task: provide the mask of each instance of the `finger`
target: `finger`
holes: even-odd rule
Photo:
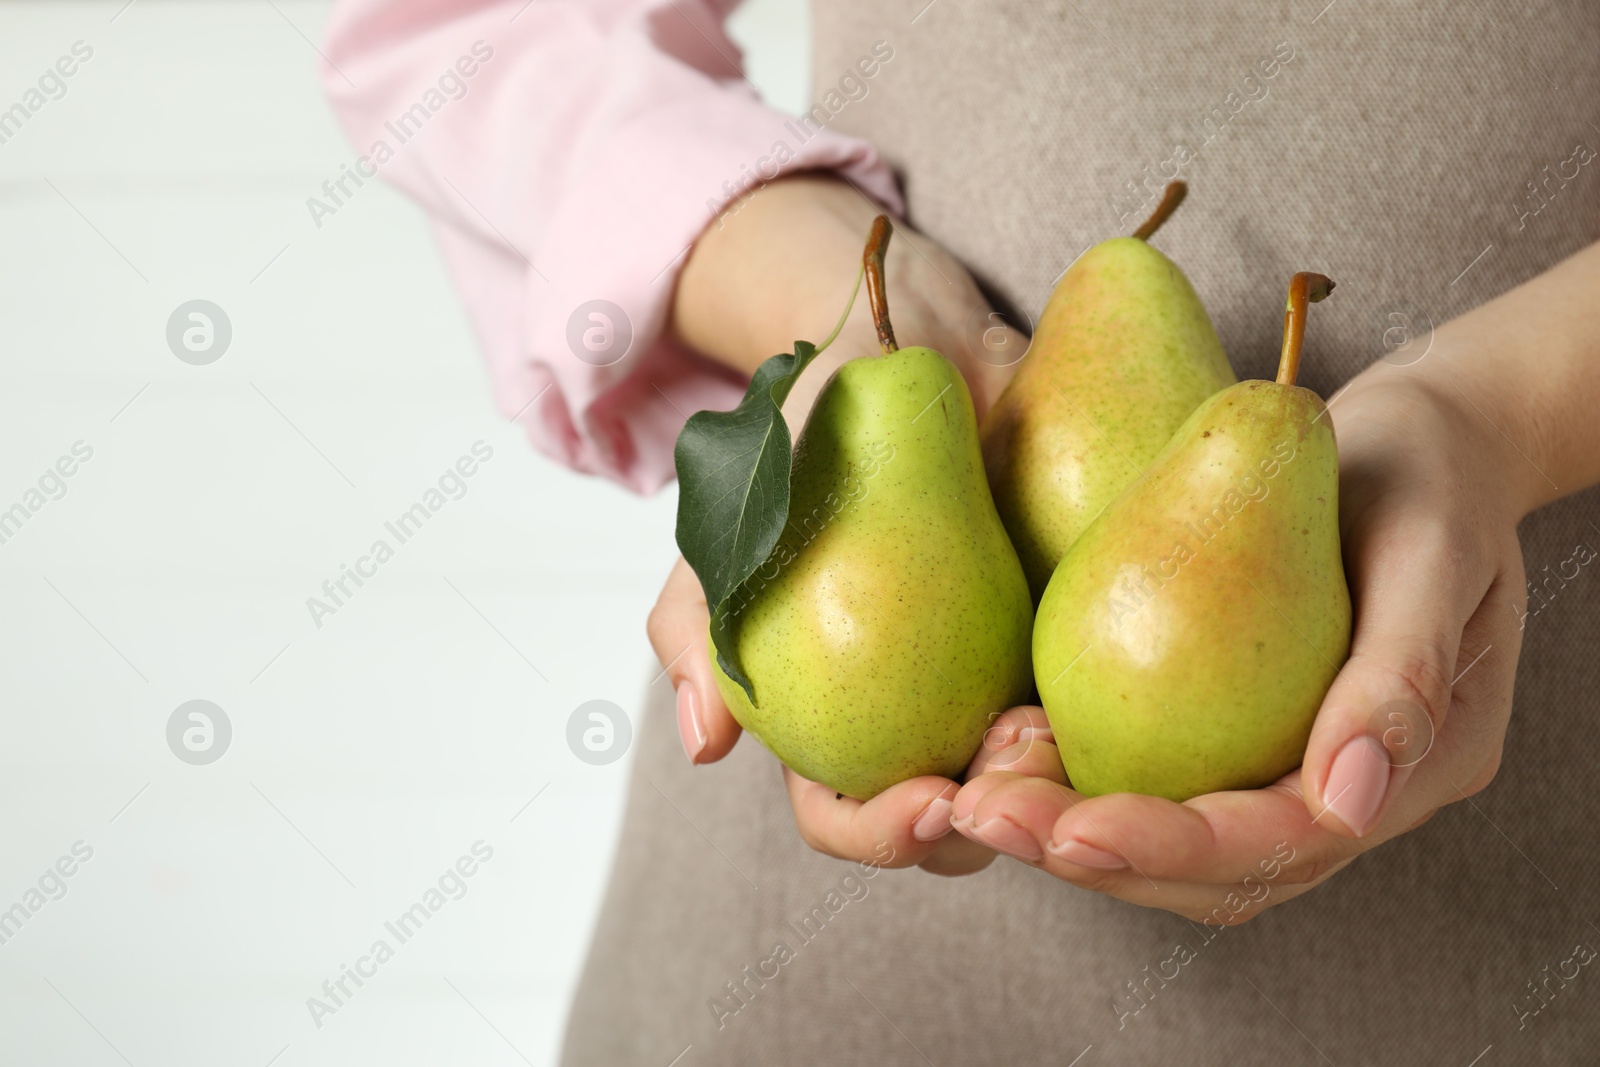
[[[1230,885],[1266,867],[1275,869],[1293,865],[1298,875],[1344,860],[1365,847],[1321,829],[1311,819],[1300,800],[1298,771],[1269,789],[1211,794],[1183,804],[1133,793],[1086,798],[1054,783],[1003,772],[993,772],[964,787],[952,810],[957,829],[1015,857],[1037,863],[1050,857],[1097,872],[1124,872],[1150,882]],[[1010,825],[989,828],[997,819]]]
[[[954,800],[951,815],[952,824],[958,829],[963,829],[963,824],[970,824],[973,813],[978,805],[988,794],[1006,783],[1029,776],[1002,769],[993,770],[971,778],[961,787]]]
[[[956,828],[1077,886],[1143,906],[1163,909],[1210,925],[1237,925],[1304,891],[1341,868],[1348,858],[1313,867],[1305,854],[1265,845],[1258,860],[1226,862],[1214,873],[1203,868],[1205,837],[1181,821],[1145,838],[1140,819],[1172,820],[1178,805],[1161,799],[1124,794],[1086,800],[1050,781],[999,772],[985,775],[983,796],[963,819],[964,798],[958,798]],[[1296,783],[1276,791],[1276,803],[1305,821]],[[1181,864],[1162,855],[1173,839],[1187,852],[1189,862]],[[1061,847],[1062,843],[1089,838],[1097,852]],[[1351,852],[1362,847],[1328,834],[1329,838]],[[1240,827],[1241,840],[1260,834],[1260,828]],[[1240,855],[1254,855],[1254,848],[1235,847]],[[1182,875],[1205,873],[1205,880],[1189,880]],[[964,786],[963,793],[978,791],[976,782]],[[1075,827],[1099,827],[1080,835]],[[1187,840],[1176,831],[1190,830]]]
[[[956,829],[967,837],[1027,863],[1038,863],[1044,859],[1044,843],[1057,818],[1083,798],[1064,786],[1048,780],[1008,771],[992,771],[965,785],[957,797],[952,816]]]
[[[932,853],[917,865],[930,873],[948,877],[970,874],[988,867],[999,856],[995,851],[958,833],[951,833],[939,841]]]
[[[1152,880],[1230,886],[1250,879],[1296,885],[1317,880],[1375,842],[1355,842],[1314,823],[1301,798],[1299,771],[1265,789],[1208,794],[1181,804],[1159,798],[1130,794],[1118,794],[1086,800],[1064,812],[1052,827],[1044,849],[1051,855],[1105,870],[1128,869]]]
[[[929,775],[901,782],[866,802],[840,796],[832,788],[807,780],[785,766],[783,774],[799,833],[812,849],[837,858],[895,868],[916,865],[934,854],[940,840],[951,834],[950,811],[959,786],[951,780]]]
[[[1483,790],[1498,773],[1513,702],[1513,689],[1525,622],[1523,600],[1526,588],[1520,554],[1513,543],[1508,562],[1464,630],[1453,681],[1449,722],[1417,765],[1401,800],[1408,812],[1454,803]]]
[[[1463,564],[1464,551],[1449,544],[1453,534],[1426,519],[1378,518],[1378,529],[1356,530],[1348,569],[1356,618],[1350,655],[1321,704],[1304,759],[1305,805],[1315,819],[1334,833],[1356,837],[1368,834],[1445,722],[1463,626],[1487,588],[1462,578],[1474,570]]]
[[[680,557],[674,566],[648,620],[647,628],[652,647],[664,668],[663,675],[675,691],[679,732],[686,754],[693,764],[709,763],[723,758],[736,744],[742,730],[725,705],[716,686],[708,646],[709,614],[701,584],[688,564]]]
[[[1022,706],[1009,709],[997,717],[985,733],[982,745],[967,772],[968,781],[990,771],[1001,770],[1047,778],[1062,784],[1066,783],[1065,771],[1048,721],[1042,708],[1035,706]]]
[[[1191,901],[1179,893],[1179,884],[1159,882],[1141,875],[1122,860],[1101,866],[1072,857],[1056,856],[1047,850],[1054,826],[1065,814],[1087,801],[1070,789],[1041,778],[998,772],[983,776],[991,781],[966,818],[955,821],[957,830],[968,837],[1080,887],[1107,894],[1137,904],[1180,911]]]

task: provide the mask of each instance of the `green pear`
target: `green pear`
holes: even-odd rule
[[[1301,274],[1294,279],[1278,381],[1243,381],[1209,398],[1187,419],[1145,474],[1118,497],[1064,555],[1039,605],[1033,644],[1037,685],[1074,790],[1089,796],[1132,791],[1181,801],[1207,792],[1265,786],[1299,766],[1321,701],[1348,654],[1352,611],[1342,564],[1338,520],[1338,467],[1334,432],[1319,396],[1295,385],[1307,301],[1322,298],[1333,285],[1325,277]]]
[[[1035,599],[1041,595],[1060,558],[1110,501],[1138,476],[1201,402],[1236,380],[1205,309],[1182,272],[1146,240],[1184,198],[1184,183],[1174,182],[1157,211],[1134,236],[1109,239],[1086,251],[1061,277],[1039,320],[1028,353],[983,423],[983,441],[989,479],[1001,517],[1019,553]]]
[[[972,399],[958,370],[940,354],[926,347],[897,348],[869,265],[868,281],[885,354],[847,362],[823,386],[792,456],[790,519],[767,563],[735,594],[733,621],[738,660],[753,689],[754,701],[718,668],[718,689],[739,723],[797,773],[856,799],[868,799],[895,783],[925,774],[958,777],[974,756],[993,717],[1031,696],[1030,640],[1033,606],[1020,564],[998,516],[984,474]]]

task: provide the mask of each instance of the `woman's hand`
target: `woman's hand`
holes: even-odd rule
[[[1536,472],[1449,380],[1448,353],[1440,352],[1426,374],[1381,364],[1357,378],[1333,406],[1341,464],[1341,530],[1356,619],[1351,655],[1322,704],[1302,767],[1266,789],[1210,794],[1180,804],[1130,793],[1085,799],[1068,788],[1057,750],[1040,709],[1020,709],[1008,716],[1011,726],[1031,725],[1038,732],[987,759],[1004,767],[974,778],[957,795],[953,815],[962,834],[1083,887],[1213,924],[1236,925],[1323,882],[1364,851],[1424,823],[1440,808],[1484,789],[1498,769],[1525,617],[1525,579],[1516,530]]]
[[[851,291],[870,224],[881,210],[853,188],[832,178],[804,175],[772,182],[729,210],[703,234],[682,274],[674,307],[673,331],[688,345],[746,373],[799,338],[819,340],[831,329]],[[902,782],[864,804],[783,769],[799,832],[810,847],[836,857],[896,867],[916,865],[944,874],[971,873],[993,861],[993,851],[951,832],[950,812],[959,784],[933,775]],[[964,268],[934,242],[900,225],[890,243],[886,271],[891,316],[900,343],[933,346],[961,369],[981,414],[999,393],[1027,346],[1026,336],[995,324],[987,303]],[[677,695],[678,724],[687,755],[696,765],[718,761],[732,749],[741,732],[714,684],[707,642],[709,614],[699,580],[680,557],[648,621],[650,640]],[[864,294],[831,347],[807,367],[783,411],[795,434],[829,374],[846,360],[879,352]],[[892,860],[882,861],[882,845],[892,847]],[[981,755],[972,774],[986,764]]]
[[[701,234],[679,278],[669,328],[677,339],[711,359],[750,374],[769,356],[790,351],[797,338],[820,343],[837,321],[855,284],[871,222],[883,210],[848,182],[824,175],[800,174],[768,183],[729,207]],[[901,346],[928,345],[947,357],[962,371],[980,417],[995,400],[1027,350],[1028,336],[1000,323],[968,272],[948,251],[906,225],[897,223],[889,244],[885,270],[890,315]],[[783,410],[796,433],[821,386],[843,361],[880,352],[864,288],[836,341],[803,372]]]
[[[960,785],[946,777],[926,776],[899,783],[867,802],[839,796],[832,790],[781,767],[800,835],[811,848],[835,857],[896,868],[915,865],[946,875],[974,873],[994,860],[994,851],[952,832],[951,810]],[[699,581],[681,557],[676,563],[650,617],[648,629],[653,646],[677,694],[677,720],[685,751],[692,763],[705,764],[721,759],[735,746],[742,730],[722,701],[713,679],[707,643],[709,614]],[[1008,717],[990,732],[968,776],[982,773],[991,754],[1006,752],[1015,733]],[[883,861],[885,843],[892,850],[891,859]]]

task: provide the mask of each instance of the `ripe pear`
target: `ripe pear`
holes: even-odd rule
[[[926,774],[958,777],[971,761],[995,715],[1031,696],[1030,641],[1033,605],[1019,561],[996,512],[984,474],[973,402],[959,371],[940,354],[926,347],[896,348],[869,256],[868,282],[884,354],[847,362],[826,383],[807,419],[792,460],[790,519],[768,562],[733,596],[738,661],[752,684],[755,700],[717,667],[718,689],[738,722],[796,772],[850,797],[866,800],[899,781]]]
[[[985,420],[982,431],[988,475],[1001,517],[1018,551],[1037,601],[1062,555],[1112,499],[1137,477],[1202,401],[1236,380],[1207,313],[1181,270],[1146,241],[1184,198],[1185,185],[1173,182],[1156,213],[1131,237],[1112,238],[1089,249],[1062,276],[1039,319],[1029,351]]]
[[[1322,298],[1333,284],[1319,275],[1300,274],[1293,281],[1278,380],[1237,383],[1200,404],[1140,480],[1125,490],[1063,556],[1040,604],[1033,638],[1037,684],[1074,790],[1089,796],[1132,791],[1181,801],[1207,792],[1265,786],[1299,766],[1321,701],[1348,654],[1352,611],[1339,548],[1336,437],[1317,394],[1295,385],[1307,301]]]

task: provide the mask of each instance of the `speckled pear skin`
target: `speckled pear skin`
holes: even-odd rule
[[[1300,765],[1319,705],[1349,651],[1352,611],[1339,548],[1336,439],[1320,398],[1308,389],[1249,380],[1228,388],[1200,406],[1154,461],[1146,478],[1128,487],[1064,555],[1040,603],[1033,643],[1038,686],[1072,785],[1087,796],[1132,791],[1181,801],[1204,793],[1265,786]]]
[[[915,347],[843,364],[820,394],[797,445],[792,465],[790,523],[770,559],[735,597],[739,659],[754,688],[755,703],[717,668],[717,686],[734,717],[792,769],[847,796],[865,800],[896,783],[924,774],[959,777],[975,754],[994,715],[1031,697],[1032,603],[1019,561],[995,510],[983,471],[972,399],[957,369],[931,349]]]
[[[1107,240],[1089,250],[1062,276],[1038,322],[1030,350],[983,424],[982,435],[988,474],[998,509],[1016,547],[1036,599],[1041,595],[1061,557],[1107,504],[1142,471],[1201,402],[1236,381],[1208,315],[1183,273],[1166,257],[1143,240],[1129,237]]]

